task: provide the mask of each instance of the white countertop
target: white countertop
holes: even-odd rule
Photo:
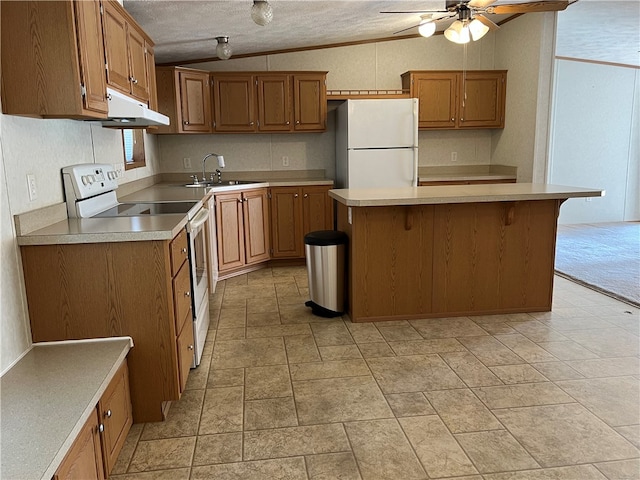
[[[346,206],[362,207],[381,206],[457,203],[465,203],[559,199],[564,199],[578,197],[596,197],[605,195],[603,190],[547,184],[515,183],[506,184],[456,185],[389,188],[365,189],[334,189],[329,191],[330,196]]]
[[[8,371],[0,379],[1,400],[0,405],[2,447],[1,452],[2,478],[14,480],[51,479],[78,434],[95,408],[99,400],[132,346],[131,337],[41,343],[37,344]]]

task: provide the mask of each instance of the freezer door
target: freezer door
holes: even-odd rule
[[[412,148],[400,149],[362,150],[350,150],[348,156],[348,183],[347,188],[386,188],[416,186],[415,170],[416,150]]]
[[[370,100],[348,100],[344,106],[347,110],[348,126],[348,148],[393,148],[417,146],[417,131],[418,127],[417,118],[418,108],[417,99],[388,99],[382,100],[372,99]]]

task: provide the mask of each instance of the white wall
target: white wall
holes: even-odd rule
[[[550,183],[579,185],[606,190],[606,195],[601,198],[567,202],[561,210],[560,223],[590,223],[640,220],[640,179],[638,175],[640,134],[638,132],[640,104],[640,70],[619,66],[563,60],[557,60],[554,114],[551,143]]]

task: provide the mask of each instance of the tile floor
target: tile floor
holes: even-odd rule
[[[211,325],[202,364],[190,373],[187,388],[180,401],[174,403],[165,422],[134,425],[112,474],[112,479],[257,479],[385,479],[402,480],[440,478],[474,480],[534,479],[539,480],[639,479],[640,475],[640,409],[639,310],[556,276],[553,312],[358,324],[342,319],[327,320],[313,317],[304,305],[308,292],[305,267],[265,269],[221,282],[212,298]]]

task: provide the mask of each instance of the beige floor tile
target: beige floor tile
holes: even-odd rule
[[[353,450],[354,455],[358,463],[363,480],[397,479],[410,480],[420,480],[428,478],[398,423],[395,419],[387,419],[345,423],[345,428]]]
[[[496,386],[473,388],[474,393],[491,409],[553,404],[573,403],[575,400],[554,384],[549,382],[544,383],[518,384],[500,386]]]
[[[639,316],[637,313],[633,315],[627,314],[623,314],[615,316],[605,316],[604,319],[609,322],[633,334],[633,335],[640,336],[640,323]]]
[[[309,455],[305,457],[309,476],[309,480],[362,480],[354,457],[350,451],[344,453],[334,453],[315,455]]]
[[[450,338],[468,336],[478,336],[485,335],[488,333],[467,317],[453,317],[451,318],[442,318],[414,320],[408,321],[425,339]]]
[[[311,330],[308,324],[295,324],[291,325],[276,325],[256,327],[247,327],[247,338],[272,337],[276,337],[300,335],[311,335]]]
[[[562,381],[556,384],[610,426],[620,426],[631,425],[640,423],[640,382],[632,377],[615,377]]]
[[[461,388],[466,386],[438,355],[418,355],[416,356],[384,357],[367,359],[367,363],[380,387],[385,394],[392,393],[398,393],[456,388]]]
[[[224,387],[220,388],[206,389],[205,399],[202,411],[198,435],[234,432],[242,430],[243,422],[243,387]]]
[[[190,370],[187,380],[187,383],[185,389],[187,390],[198,389],[202,389],[206,388],[207,380],[209,373],[211,360],[212,356],[202,356],[201,362],[199,366]]]
[[[233,287],[239,286],[243,286],[248,284],[248,274],[242,274],[226,279],[225,282],[225,293],[232,290]]]
[[[560,332],[567,332],[581,330],[585,330],[604,329],[614,327],[614,325],[604,320],[599,316],[593,316],[588,312],[575,307],[565,308],[554,308],[552,312],[548,312],[550,318],[541,318],[540,321],[544,324]]]
[[[337,360],[345,360],[362,358],[362,354],[356,345],[352,344],[353,345],[349,345],[329,346],[319,347],[319,349],[321,356],[324,361]]]
[[[507,430],[495,430],[483,432],[463,433],[454,436],[467,454],[473,461],[480,473],[488,473],[515,470],[521,470],[540,467],[539,465],[513,437]]]
[[[519,334],[512,334],[510,335],[496,335],[495,338],[505,345],[525,361],[531,363],[557,360],[557,358],[533,342],[523,335]]]
[[[408,393],[390,394],[384,395],[396,418],[397,417],[434,415],[436,412],[421,392],[410,392]]]
[[[358,344],[367,343],[383,342],[384,339],[376,327],[373,323],[354,323],[350,321],[346,321],[346,326],[355,342]]]
[[[242,460],[242,432],[227,433],[212,435],[200,435],[197,439],[193,461],[194,466],[238,462]]]
[[[530,470],[514,472],[491,474],[482,476],[486,480],[607,480],[593,465],[579,465],[577,466],[561,467],[544,469]]]
[[[242,327],[236,327],[232,328],[223,328],[217,331],[217,340],[221,341],[226,340],[240,340],[246,338],[246,328]]]
[[[291,277],[290,281],[277,283],[275,286],[276,296],[280,297],[281,296],[291,296],[300,295],[299,290],[295,280]]]
[[[425,395],[433,407],[452,433],[474,432],[486,430],[503,429],[504,427],[476,396],[470,389],[457,389],[455,390],[449,390],[426,392]]]
[[[120,475],[111,474],[108,479],[119,480],[189,480],[190,468],[179,468],[177,469],[164,470],[156,471],[135,473]]]
[[[245,369],[245,400],[252,400],[282,397],[287,397],[292,395],[291,380],[288,365],[273,365],[275,366],[257,367],[249,367]]]
[[[586,377],[600,377],[624,375],[636,375],[640,374],[640,359],[637,357],[625,357],[621,358],[592,359],[580,361],[567,361],[566,363]]]
[[[140,423],[141,424],[133,424],[130,429],[116,462],[112,469],[112,475],[122,474],[126,472],[140,437],[143,430],[144,424]]]
[[[533,363],[532,366],[547,378],[552,381],[563,380],[569,380],[573,379],[584,378],[583,375],[565,363],[560,361],[554,361],[556,362]]]
[[[342,320],[331,320],[324,322],[311,324],[311,327],[317,346],[327,346],[351,344],[354,343],[353,339]]]
[[[354,359],[352,360],[338,360],[309,363],[295,364],[290,364],[291,377],[293,381],[344,377],[369,376],[370,372],[368,367],[364,360],[360,359]]]
[[[640,449],[640,424],[635,425],[631,425],[627,426],[615,427],[614,429],[623,436],[631,443],[639,449]]]
[[[384,342],[366,343],[360,343],[358,347],[362,354],[364,358],[384,357],[395,356],[395,354],[388,344]]]
[[[637,480],[640,476],[640,459],[632,459],[613,462],[599,463],[595,464],[595,467],[605,474],[608,479],[613,480]]]
[[[244,368],[235,368],[233,369],[211,369],[209,375],[207,383],[207,388],[242,386],[244,385]]]
[[[416,453],[422,465],[431,478],[470,475],[478,473],[472,463],[441,420],[437,415],[410,417],[398,419]]]
[[[492,372],[506,384],[525,383],[544,382],[548,379],[530,365],[526,364],[521,365],[509,365],[489,367]]]
[[[218,321],[218,329],[235,328],[242,328],[246,327],[246,308],[222,308]]]
[[[196,442],[196,436],[191,437],[164,439],[144,441],[139,442],[128,469],[129,473],[157,470],[163,470],[172,469],[190,466]]]
[[[151,440],[165,438],[195,436],[197,433],[200,416],[204,400],[205,390],[187,390],[183,392],[180,400],[172,402],[169,412],[165,421],[160,422],[146,423],[141,436],[141,440]]]
[[[501,343],[492,336],[481,336],[477,337],[462,337],[458,339],[462,344],[478,358],[481,362],[487,366],[518,364],[525,363],[523,359]]]
[[[231,479],[246,480],[302,480],[307,478],[305,465],[303,457],[294,457],[250,462],[232,463],[206,466],[192,467],[191,480]]]
[[[226,286],[224,295],[224,299],[234,299],[238,300],[255,299],[264,299],[262,298],[272,299],[276,297],[275,285],[271,284],[266,284],[263,283],[259,284]]]
[[[292,397],[284,397],[282,398],[275,398],[246,401],[244,409],[244,431],[272,428],[290,427],[298,425],[295,407]]]
[[[312,335],[306,336],[296,336],[284,337],[284,339],[288,361],[291,364],[297,363],[314,362],[320,361],[321,357]]]
[[[511,322],[510,324],[516,331],[525,336],[530,340],[537,343],[540,342],[548,342],[565,341],[569,339],[559,332],[554,330],[537,320],[532,319],[524,322]]]
[[[506,322],[500,323],[483,323],[476,321],[479,326],[488,333],[492,335],[503,334],[507,334],[518,333],[510,324]],[[474,320],[476,320],[474,316]]]
[[[441,339],[429,339],[401,341],[392,341],[388,343],[397,355],[418,355],[453,352],[462,352],[468,350],[454,338],[443,338]]]
[[[636,336],[620,328],[614,328],[585,330],[578,330],[564,333],[567,337],[592,351],[602,357],[636,356],[640,354],[640,339]]]
[[[280,325],[280,315],[277,306],[275,311],[247,312],[247,327],[260,327],[276,325]]]
[[[504,384],[481,362],[480,362],[476,356],[468,352],[455,352],[453,353],[444,353],[440,355],[455,373],[465,382],[467,386],[472,387],[500,385]]]
[[[335,423],[334,424],[305,426],[244,432],[244,460],[252,460],[326,453],[347,452],[350,448],[344,428],[341,424]]]
[[[282,364],[287,363],[283,340],[277,337],[259,338],[239,340],[217,341],[214,348],[211,367],[215,368],[233,368]]]
[[[300,425],[305,425],[392,417],[393,415],[378,386],[372,377],[362,376],[356,377],[293,381],[294,396]]]
[[[596,354],[589,350],[574,342],[569,340],[570,341],[554,342],[540,342],[537,344],[555,356],[558,360],[577,360],[599,358]]]
[[[247,318],[250,314],[273,313],[278,313],[278,300],[275,298],[263,298],[259,299],[251,298],[246,300]]]
[[[311,309],[305,306],[303,301],[300,300],[300,297],[296,297],[296,303],[289,303],[293,297],[280,297],[278,300],[280,305],[279,310],[280,312],[281,324],[316,323],[326,321],[326,319],[315,316],[311,313]]]
[[[403,324],[405,325],[383,326],[379,326],[378,329],[381,334],[387,342],[398,341],[421,340],[423,337],[409,324]]]
[[[542,466],[548,467],[608,461],[633,458],[638,456],[638,450],[617,433],[579,404],[566,404],[497,410],[493,412],[511,433]]]

